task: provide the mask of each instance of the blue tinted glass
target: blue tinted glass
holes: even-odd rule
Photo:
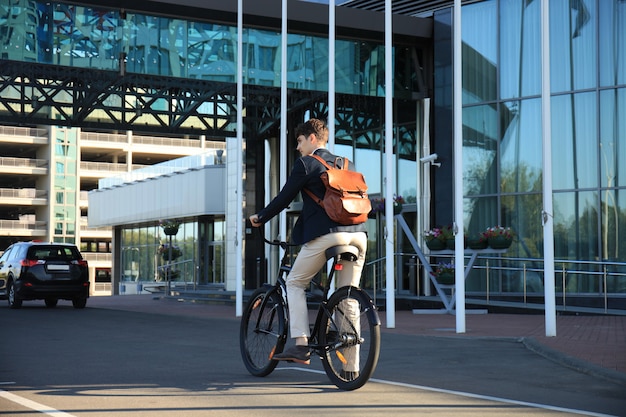
[[[539,94],[541,87],[541,56],[540,1],[528,2],[523,2],[516,0],[501,0],[500,7],[500,97],[506,99]]]
[[[609,187],[626,186],[626,162],[624,164],[626,152],[626,123],[624,116],[626,113],[626,88],[612,90],[605,90],[600,93],[600,151],[601,183],[603,187]]]
[[[567,192],[565,193],[555,193],[553,198],[554,214],[554,226],[555,258],[560,259],[571,259],[575,260],[588,259],[598,259],[598,228],[597,217],[589,214],[596,212],[598,197],[597,192]]]
[[[598,150],[596,108],[595,93],[579,93],[581,94],[557,96],[552,99],[552,142],[553,186],[555,190],[570,190],[598,186]]]
[[[601,29],[599,33],[599,49],[601,66],[599,66],[600,76],[600,84],[603,86],[621,85],[626,84],[626,1],[622,0],[603,0],[598,3],[599,11],[599,26]]]
[[[595,87],[597,70],[596,23],[596,17],[595,0],[551,0],[550,5],[550,41],[551,63],[551,87],[553,92],[560,92]]]
[[[462,35],[463,49],[462,53],[463,71],[463,103],[465,104],[488,101],[496,99],[497,73],[497,5],[496,1],[486,1],[462,7]]]
[[[502,138],[500,142],[501,167],[500,180],[502,187],[502,192],[520,192],[539,191],[543,188],[541,183],[542,161],[541,104],[540,99],[532,99],[516,102],[504,103],[500,108]]]
[[[497,162],[498,140],[498,115],[494,106],[485,105],[463,108],[463,187],[465,195],[483,195],[497,192],[497,183],[498,167]]]

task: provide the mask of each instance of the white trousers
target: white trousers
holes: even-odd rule
[[[358,259],[354,262],[342,261],[343,269],[335,272],[337,287],[351,285],[358,288],[365,259],[365,255],[367,247],[367,236],[365,232],[336,232],[321,236],[303,245],[287,277],[286,283],[289,311],[291,338],[310,337],[310,324],[305,291],[309,286],[312,279],[326,263],[325,249],[339,245],[353,245],[359,249]]]

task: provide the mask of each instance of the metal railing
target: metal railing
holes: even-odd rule
[[[4,157],[0,157],[0,166],[7,167],[33,168],[48,168],[48,160],[42,159],[22,158]]]
[[[166,286],[166,295],[170,295],[173,287],[194,290],[196,289],[197,282],[195,278],[196,273],[195,262],[194,258],[185,260],[178,261],[163,265],[157,267],[157,274],[163,281]]]
[[[7,198],[12,198],[43,199],[47,199],[48,195],[48,192],[44,190],[39,190],[32,188],[23,188],[19,189],[5,188],[0,188],[0,198],[4,199]]]
[[[17,230],[30,230],[41,231],[45,233],[47,230],[47,222],[43,221],[33,221],[11,220],[0,220],[0,229]]]
[[[4,126],[0,126],[0,135],[11,136],[20,136],[25,137],[23,136],[36,137],[47,137],[48,133],[47,129],[36,128],[20,127]]]
[[[616,310],[623,311],[624,307],[609,305],[612,299],[624,298],[626,303],[626,263],[610,261],[577,261],[556,259],[555,264],[555,291],[560,310],[603,313]],[[472,274],[480,273],[478,278],[469,277],[474,286],[482,286],[481,290],[466,289],[466,298],[479,297],[487,304],[498,305],[503,297],[509,296],[520,301],[506,301],[507,306],[513,304],[523,308],[530,305],[533,298],[543,299],[544,295],[543,278],[543,259],[527,258],[513,258],[483,255],[479,257],[472,270]],[[396,272],[395,276],[396,294],[402,292],[409,296],[419,297],[428,292],[423,287],[422,278],[426,272],[414,253],[395,253]],[[386,257],[366,262],[361,279],[361,287],[372,292],[374,297],[386,290]],[[594,298],[596,306],[582,305],[581,298]],[[453,255],[437,254],[437,258],[453,257]],[[409,281],[407,286],[398,285],[400,280]]]

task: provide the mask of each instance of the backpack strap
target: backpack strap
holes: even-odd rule
[[[323,199],[318,197],[307,188],[303,188],[303,192],[304,191],[319,205],[324,209]],[[309,155],[316,159],[328,169],[326,170],[331,169],[330,165],[322,158],[318,155],[314,154]],[[348,169],[349,162],[347,158],[343,157],[336,157],[335,162],[335,168],[339,158],[343,159],[343,165],[342,169]]]

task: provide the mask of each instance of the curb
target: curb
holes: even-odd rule
[[[519,340],[527,349],[544,357],[549,360],[579,372],[604,379],[617,384],[626,386],[626,374],[621,372],[605,368],[577,358],[568,355],[545,346],[540,343],[535,339],[531,337],[522,337]]]

